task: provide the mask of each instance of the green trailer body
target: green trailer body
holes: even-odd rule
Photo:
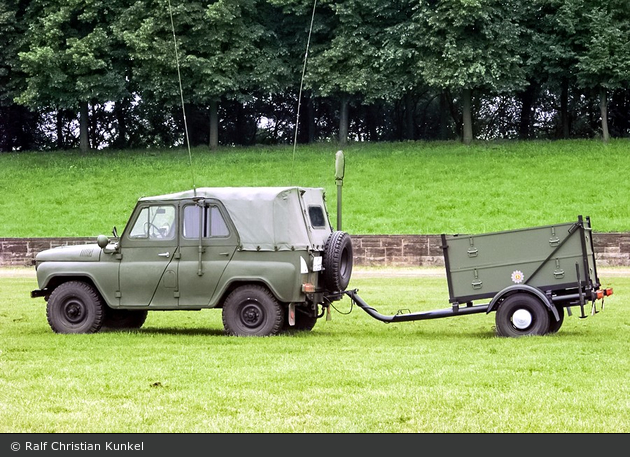
[[[450,303],[463,303],[496,296],[501,290],[514,285],[528,285],[555,296],[570,295],[581,289],[587,292],[596,290],[601,286],[597,273],[590,218],[583,219],[580,215],[577,221],[553,225],[474,235],[442,235],[442,244],[450,298]]]
[[[496,332],[501,336],[515,337],[529,335],[543,335],[557,332],[563,324],[565,314],[572,315],[571,307],[579,307],[581,318],[587,317],[584,306],[591,301],[591,314],[596,313],[596,301],[600,300],[603,308],[603,298],[613,294],[612,288],[602,289],[597,272],[590,217],[578,216],[577,221],[552,225],[473,235],[441,235],[449,294],[450,308],[414,313],[400,311],[396,314],[389,316],[381,314],[360,297],[357,290],[348,290],[344,292],[358,306],[374,318],[386,323],[422,320],[495,312]],[[474,303],[480,300],[490,300],[482,304]]]

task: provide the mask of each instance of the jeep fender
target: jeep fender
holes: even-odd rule
[[[93,263],[89,265],[99,273],[86,272],[80,267],[85,265],[81,263],[75,264],[71,262],[66,263],[60,262],[45,262],[38,267],[37,275],[38,277],[38,283],[41,291],[46,290],[47,293],[38,294],[41,296],[49,295],[52,290],[64,282],[75,280],[83,281],[92,284],[109,307],[116,308],[118,305],[118,300],[115,295],[118,288],[117,268],[111,268],[112,264]],[[104,291],[110,291],[109,295]]]
[[[501,301],[508,296],[517,293],[527,293],[536,297],[544,304],[553,315],[557,322],[560,318],[560,317],[557,309],[550,300],[540,289],[525,284],[523,285],[512,285],[505,288],[495,295],[489,304],[487,309],[486,314],[496,310]]]

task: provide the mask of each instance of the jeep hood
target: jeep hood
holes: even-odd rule
[[[100,258],[101,248],[96,244],[86,244],[84,245],[79,245],[61,246],[45,250],[38,253],[35,258],[36,262],[50,261],[69,262],[97,262]]]

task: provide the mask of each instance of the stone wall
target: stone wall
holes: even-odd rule
[[[354,258],[354,264],[358,266],[393,266],[398,267],[421,266],[444,266],[440,235],[352,235]],[[85,238],[0,238],[0,266],[33,266],[35,255],[42,250],[62,245],[72,245],[97,242],[95,236]],[[630,266],[630,233],[594,233],[595,251],[599,266]]]
[[[444,266],[440,235],[352,235],[355,265],[374,266]],[[599,266],[630,266],[630,233],[594,233],[593,240],[596,257]]]

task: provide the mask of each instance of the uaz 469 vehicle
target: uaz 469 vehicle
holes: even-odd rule
[[[121,236],[114,230],[113,237],[99,236],[96,244],[58,247],[41,252],[36,256],[38,289],[31,292],[31,297],[45,297],[47,304],[47,320],[56,333],[94,333],[103,328],[141,328],[150,310],[198,310],[206,308],[221,308],[225,331],[232,336],[273,335],[289,329],[311,330],[330,304],[342,298],[350,280],[353,260],[351,237],[345,232],[331,228],[323,189],[296,187],[256,187],[212,188],[206,187],[172,194],[140,198]]]

